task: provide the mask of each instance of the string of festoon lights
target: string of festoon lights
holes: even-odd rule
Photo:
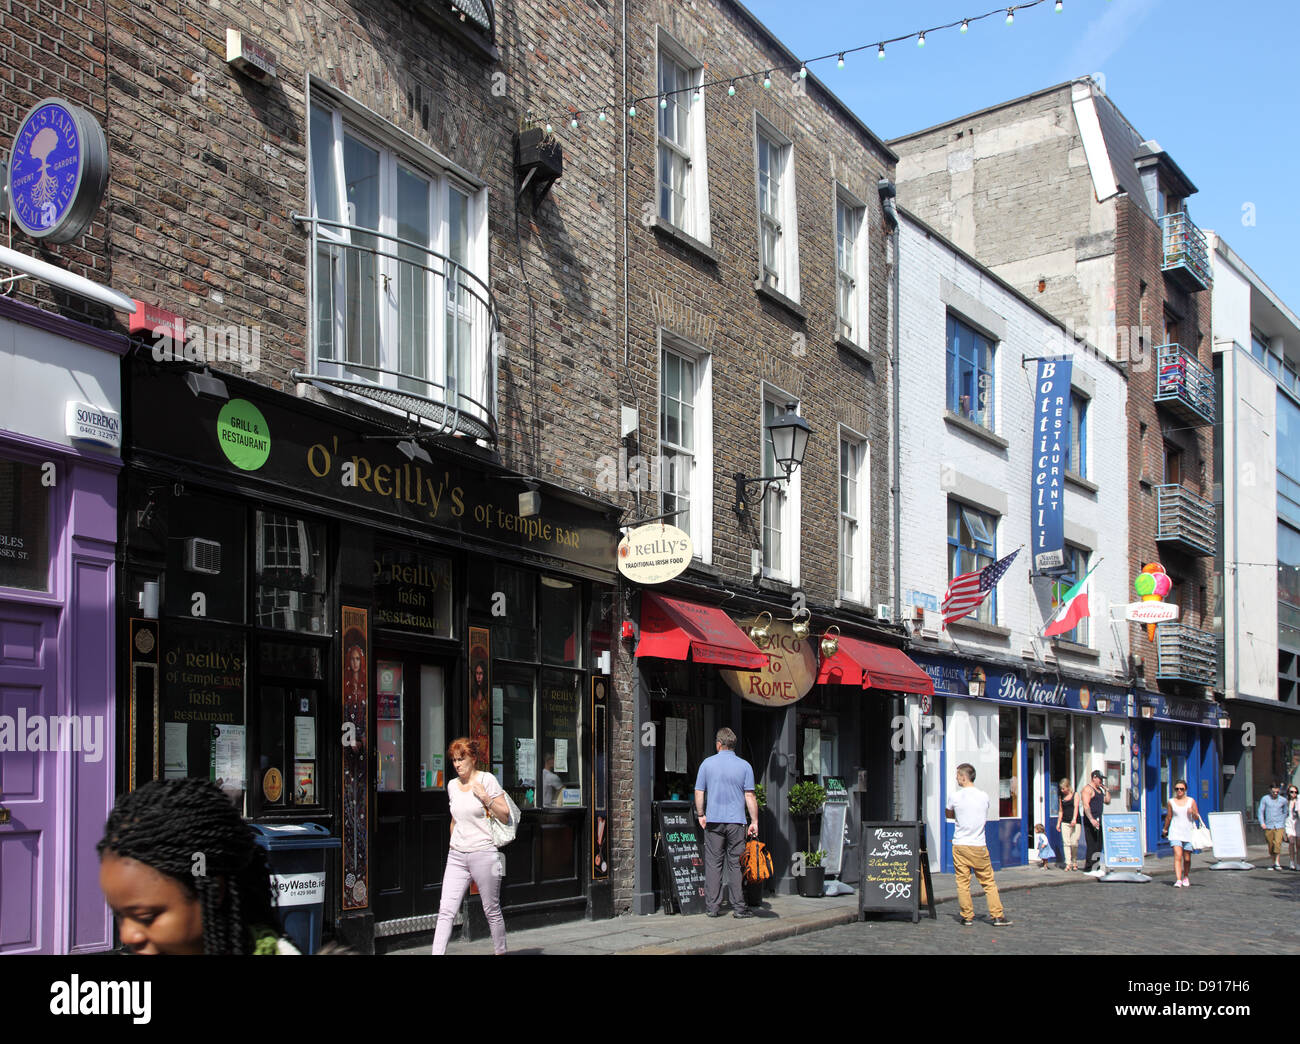
[[[784,74],[806,80],[810,66],[833,59],[838,69],[844,70],[848,56],[875,49],[878,62],[886,59],[886,47],[914,40],[918,48],[924,48],[928,37],[954,29],[964,36],[975,23],[1002,16],[1008,26],[1014,25],[1017,13],[1049,3],[1057,14],[1063,11],[1065,0],[1026,0],[1026,2],[996,8],[981,14],[960,18],[948,23],[853,47],[840,49],[792,64],[723,76],[684,88],[627,99],[622,105],[612,102],[584,110],[570,108],[564,117],[544,123],[546,134],[554,133],[555,123],[567,121],[570,130],[578,129],[584,117],[595,117],[596,123],[605,124],[611,121],[613,113],[625,112],[628,119],[637,119],[643,103],[657,101],[660,109],[667,108],[669,98],[682,94],[690,94],[693,101],[700,102],[706,89],[725,86],[727,96],[734,97],[739,85],[749,82],[761,82],[764,89],[772,89],[774,77]]]

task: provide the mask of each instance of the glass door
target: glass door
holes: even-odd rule
[[[404,653],[390,654],[380,651],[375,660],[377,817],[376,824],[376,916],[381,922],[436,914],[448,848],[450,820],[447,789],[449,767],[447,759],[447,666]]]

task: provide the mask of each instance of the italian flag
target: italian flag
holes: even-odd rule
[[[1072,631],[1081,620],[1090,616],[1088,597],[1088,587],[1090,578],[1096,567],[1095,565],[1087,574],[1061,597],[1057,610],[1043,632],[1044,638]]]

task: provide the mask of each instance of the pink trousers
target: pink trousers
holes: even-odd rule
[[[501,879],[498,852],[493,850],[466,853],[450,850],[442,884],[441,901],[432,951],[434,955],[445,954],[456,913],[469,887],[471,879],[478,886],[484,912],[490,928],[495,954],[506,953],[506,935],[504,921],[500,906]]]

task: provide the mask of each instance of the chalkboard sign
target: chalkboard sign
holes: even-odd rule
[[[823,809],[818,847],[827,853],[822,862],[826,876],[840,876],[842,869],[843,851],[846,838],[846,819],[849,801],[849,795],[842,779],[828,776],[825,781],[826,801]]]
[[[878,822],[863,824],[861,830],[861,877],[859,891],[859,921],[868,912],[910,913],[914,923],[919,920],[921,858],[920,853],[922,824],[915,822]]]
[[[661,881],[666,908],[672,907],[681,914],[698,914],[706,911],[704,866],[702,844],[691,802],[681,801],[661,801],[655,803],[658,828]]]

